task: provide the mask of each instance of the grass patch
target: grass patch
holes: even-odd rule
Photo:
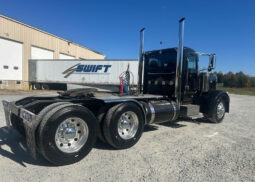
[[[228,91],[230,93],[242,95],[250,95],[255,96],[255,87],[247,88],[238,88],[222,87],[217,87],[217,89],[222,90]]]

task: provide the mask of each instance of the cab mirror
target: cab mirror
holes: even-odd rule
[[[215,69],[216,58],[216,54],[210,54],[209,57],[209,62],[208,71],[210,71],[214,69]]]

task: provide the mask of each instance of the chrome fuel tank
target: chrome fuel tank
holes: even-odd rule
[[[168,121],[172,121],[176,120],[179,114],[179,107],[176,102],[172,101],[160,100],[156,100],[158,101],[151,101],[147,103],[144,102],[143,104],[145,108],[147,115],[148,124],[156,123],[160,123]]]

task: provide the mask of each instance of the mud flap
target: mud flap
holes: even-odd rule
[[[36,122],[36,115],[33,113],[27,110],[22,108],[20,111],[20,116],[23,120],[24,125],[26,133],[26,138],[27,146],[28,150],[34,159],[36,159],[36,146],[35,131],[39,123],[40,122]]]
[[[2,101],[4,108],[5,117],[7,128],[8,126],[8,131],[10,131],[10,127],[11,123],[10,117],[11,113],[12,113],[18,116],[22,119],[23,119],[24,129],[25,127],[26,138],[27,148],[30,153],[35,160],[36,158],[36,144],[35,131],[40,122],[41,121],[37,119],[37,115],[23,108],[17,107],[13,102],[9,102],[5,100]]]
[[[4,111],[5,115],[6,125],[8,129],[9,132],[10,130],[10,115],[9,106],[9,102],[5,100],[2,101],[4,107]]]

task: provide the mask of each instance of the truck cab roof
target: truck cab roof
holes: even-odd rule
[[[146,50],[145,55],[162,54],[169,53],[167,54],[171,53],[170,54],[172,53],[177,54],[177,50],[178,48],[176,47],[172,47],[174,48],[170,48],[155,50],[147,51]],[[197,52],[193,49],[189,47],[184,47],[184,53],[182,54],[186,55],[192,53],[193,53]]]

